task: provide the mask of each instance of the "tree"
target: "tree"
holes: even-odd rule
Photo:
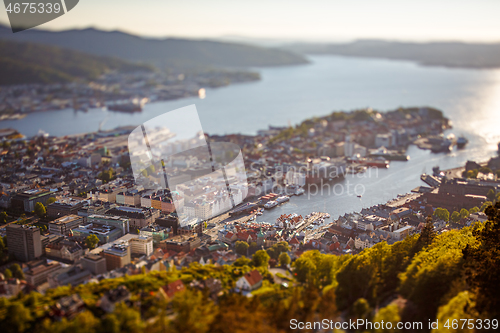
[[[87,236],[86,240],[85,238],[85,242],[86,246],[90,249],[93,249],[98,245],[99,241],[98,237],[94,234]]]
[[[459,213],[456,211],[454,211],[451,216],[451,221],[456,223],[456,222],[460,221],[460,213]]]
[[[5,251],[6,247],[5,245],[2,237],[0,237],[0,257],[4,251]]]
[[[279,262],[280,266],[286,266],[290,264],[291,260],[289,256],[286,252],[284,252],[279,255]]]
[[[243,256],[239,258],[232,264],[237,267],[248,266],[251,264],[252,260],[244,256]]]
[[[433,223],[431,218],[428,218],[426,224],[422,230],[419,237],[418,242],[421,248],[425,247],[431,244],[433,240],[434,240],[436,236],[436,232],[435,232]]]
[[[0,213],[0,224],[4,224],[6,223],[8,218],[8,214],[4,211]]]
[[[462,208],[460,212],[460,217],[461,219],[465,219],[469,217],[470,215],[469,211],[464,208]]]
[[[472,232],[479,245],[477,246],[468,244],[463,251],[463,258],[465,261],[465,274],[467,279],[467,283],[471,286],[472,290],[475,294],[476,308],[479,312],[492,317],[500,317],[500,289],[498,287],[500,272],[500,244],[498,241],[500,238],[500,203],[496,203],[494,207],[488,207],[485,212],[488,217],[488,222],[486,222],[482,228],[477,228]]]
[[[29,323],[32,319],[29,309],[24,306],[21,302],[13,302],[8,306],[6,311],[4,320],[2,320],[2,328],[4,332],[11,333],[18,333],[26,331],[29,327]]]
[[[13,277],[12,273],[10,269],[5,269],[5,270],[3,274],[5,278],[5,279],[9,279]]]
[[[493,172],[490,168],[486,167],[482,167],[479,169],[479,173],[480,172],[486,175],[487,175],[491,173],[493,173]]]
[[[496,198],[496,202],[499,202],[500,200],[500,191],[498,194],[497,192]],[[500,176],[499,177],[500,179]]]
[[[56,199],[53,197],[52,197],[48,199],[46,203],[48,205],[52,204],[52,203],[56,202]]]
[[[470,209],[469,212],[471,214],[475,214],[479,212],[481,210],[477,207],[474,207]]]
[[[171,323],[174,332],[185,332],[204,333],[209,331],[211,325],[217,314],[217,310],[212,301],[206,299],[201,292],[188,290],[175,296],[172,303],[172,307],[176,314]]]
[[[248,253],[249,245],[247,242],[243,241],[237,241],[235,245],[236,254],[237,253],[241,255],[247,255]]]
[[[488,207],[493,206],[493,203],[490,201],[486,201],[481,207],[480,211],[482,212],[486,212],[485,211]]]
[[[35,205],[34,209],[34,213],[40,218],[44,217],[46,214],[46,208],[41,202],[37,202]]]
[[[450,214],[448,210],[443,208],[436,208],[434,212],[434,216],[446,222],[449,221],[450,217]]]
[[[490,189],[487,194],[486,196],[488,200],[493,202],[496,198],[496,194],[494,190],[492,189]]]
[[[265,250],[258,250],[252,257],[252,264],[256,267],[267,267],[270,258],[268,254]]]
[[[20,280],[24,280],[25,278],[24,274],[19,264],[16,263],[10,266],[10,270],[12,273],[13,277],[18,279]]]

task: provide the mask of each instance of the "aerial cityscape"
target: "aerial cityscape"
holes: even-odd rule
[[[467,332],[498,331],[500,315],[500,115],[500,37],[447,35],[436,26],[436,37],[414,35],[408,27],[401,36],[383,29],[353,30],[353,37],[332,34],[332,40],[281,34],[277,28],[270,36],[250,32],[244,17],[222,33],[211,25],[179,34],[182,24],[173,19],[171,27],[157,37],[145,28],[125,29],[120,20],[80,22],[89,6],[66,0],[64,15],[44,24],[34,22],[19,27],[8,8],[0,17],[0,324],[4,332]],[[468,6],[462,5],[451,23],[459,28]],[[185,14],[185,5],[172,5],[172,11]],[[291,16],[304,5],[292,1]],[[421,6],[435,8],[429,1]]]

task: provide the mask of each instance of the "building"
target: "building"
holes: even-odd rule
[[[79,227],[72,230],[72,234],[76,237],[80,237],[83,239],[87,237],[92,234],[97,236],[99,240],[99,243],[104,244],[114,241],[118,239],[123,235],[121,230],[115,227],[115,226],[90,223],[84,225],[80,225]]]
[[[123,217],[129,219],[129,224],[131,228],[135,229],[139,229],[144,227],[154,222],[156,218],[160,217],[160,211],[158,210],[147,208],[140,208],[119,206],[111,209],[106,212],[106,215],[118,216]]]
[[[172,230],[174,235],[178,235],[178,229],[180,228],[180,224],[179,219],[177,216],[171,214],[166,216],[165,215],[160,217],[155,220],[155,222],[157,225],[169,228]]]
[[[82,198],[78,198],[70,197],[68,198],[63,198],[47,206],[47,215],[52,218],[56,218],[68,215],[77,215],[79,210],[83,208],[87,201]]]
[[[69,285],[74,286],[85,283],[92,278],[91,272],[85,269],[78,265],[74,265],[60,270],[55,272],[48,275],[47,280],[51,288],[55,288],[59,286],[64,286]]]
[[[80,261],[80,263],[84,269],[88,270],[89,271],[94,275],[99,275],[103,274],[107,272],[106,259],[102,256],[96,254],[90,253],[89,253],[83,257]]]
[[[69,236],[71,229],[77,228],[79,226],[84,222],[84,218],[81,216],[75,215],[66,215],[59,218],[49,223],[49,233],[62,236]]]
[[[78,261],[81,258],[88,252],[88,249],[83,247],[80,243],[66,239],[61,239],[60,241],[51,243],[45,246],[45,253],[47,258],[71,264]]]
[[[252,291],[257,289],[261,287],[262,285],[263,279],[261,275],[258,270],[254,270],[247,273],[239,279],[237,280],[236,284],[236,288],[237,288],[244,291]]]
[[[38,286],[46,282],[49,274],[59,271],[62,267],[60,263],[56,261],[49,262],[45,260],[41,260],[39,261],[31,262],[28,266],[24,273],[26,281],[34,286]]]
[[[106,265],[108,270],[112,270],[123,267],[131,262],[131,258],[130,247],[128,244],[122,243],[124,244],[116,244],[108,248],[103,251],[104,257],[106,260]]]
[[[13,224],[11,224],[6,227],[7,231],[7,238],[9,254],[14,256],[17,260],[25,262],[33,260],[40,257],[42,254],[42,242],[39,228],[32,226]]]
[[[99,301],[99,305],[102,310],[108,313],[113,312],[117,303],[123,302],[127,302],[130,300],[131,294],[126,287],[122,285],[115,289],[109,290],[103,295]]]
[[[91,215],[87,217],[87,222],[91,223],[96,224],[111,226],[121,230],[122,234],[123,235],[124,235],[130,232],[129,227],[129,219],[127,218],[122,217],[118,216],[102,215]]]
[[[141,237],[130,239],[129,242],[131,254],[135,254],[146,255],[148,258],[153,252],[153,238],[151,237],[143,236],[139,236]]]
[[[34,209],[37,202],[43,203],[46,207],[47,200],[50,198],[54,198],[56,194],[50,190],[42,189],[32,189],[19,193],[12,197],[11,204],[12,208],[20,210],[27,212],[32,212]]]
[[[170,228],[164,227],[156,224],[152,224],[140,229],[139,235],[143,236],[152,237],[154,242],[152,243],[157,244],[166,239],[169,237]]]
[[[188,252],[199,247],[201,244],[201,239],[196,236],[189,237],[181,235],[173,238],[170,238],[160,242],[160,247],[163,249],[169,250],[177,252]]]

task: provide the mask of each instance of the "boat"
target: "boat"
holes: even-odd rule
[[[357,195],[358,198],[362,198],[362,195]]]
[[[370,151],[370,157],[379,158],[383,158],[390,161],[409,161],[410,157],[410,156],[400,152],[393,150],[389,150],[384,147],[380,147],[379,149],[373,150]]]
[[[264,208],[269,209],[277,206],[278,205],[277,201],[271,200],[272,201],[268,201],[264,206]]]
[[[458,138],[456,142],[458,150],[459,149],[461,149],[465,148],[465,147],[468,143],[469,142],[468,139],[463,136],[462,136]]]
[[[125,103],[119,103],[106,106],[108,110],[112,111],[127,112],[127,113],[142,112],[144,106],[147,102],[148,101],[147,97],[142,99],[133,99]]]
[[[358,154],[357,154],[347,160],[349,161],[347,162],[354,163],[368,167],[383,168],[389,168],[389,161],[385,159],[380,157],[376,158],[363,158]]]
[[[432,153],[439,153],[443,152],[448,153],[452,151],[453,147],[453,146],[457,141],[454,135],[453,134],[449,134],[446,138],[442,138],[441,141],[436,143],[432,145],[431,150]]]

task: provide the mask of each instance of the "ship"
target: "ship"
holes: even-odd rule
[[[270,209],[277,206],[279,204],[276,201],[272,200],[270,201],[268,201],[264,206],[264,208],[269,209]]]
[[[317,159],[313,161],[309,159],[307,169],[305,180],[307,184],[316,184],[324,182],[330,181],[337,178],[344,177],[346,172],[346,164],[344,160],[339,159],[332,161],[325,161]]]
[[[462,136],[458,138],[456,142],[458,150],[459,149],[461,149],[465,148],[465,147],[468,143],[469,142],[468,139],[463,136]]]
[[[147,97],[142,99],[133,99],[125,103],[119,103],[106,106],[108,110],[112,111],[127,112],[127,113],[142,112],[144,106],[147,102],[148,101]]]
[[[376,158],[363,158],[358,154],[348,159],[348,162],[368,167],[383,168],[389,168],[389,161],[385,159],[380,157]]]
[[[380,148],[373,150],[370,151],[370,157],[379,158],[383,158],[390,161],[409,161],[410,158],[409,155],[404,154],[394,150],[389,150],[384,147],[380,147]]]
[[[434,153],[439,153],[443,152],[448,153],[452,151],[453,147],[453,146],[457,141],[454,135],[450,134],[445,138],[441,138],[441,140],[433,144],[431,148],[431,152]]]

